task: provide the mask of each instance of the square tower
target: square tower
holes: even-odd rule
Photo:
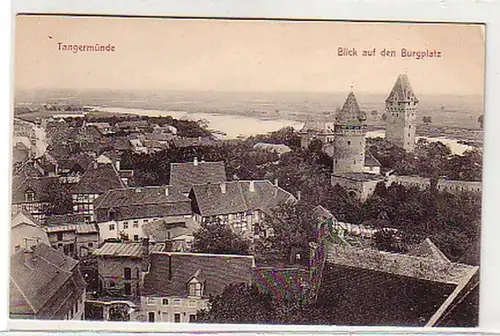
[[[342,108],[336,117],[334,128],[334,137],[333,170],[333,174],[344,173],[359,173],[364,171],[365,151],[365,147],[366,125],[364,125],[366,117],[360,109],[353,92],[350,92]]]
[[[400,73],[390,93],[385,102],[386,106],[387,123],[386,128],[386,139],[409,152],[413,152],[415,145],[416,118],[417,110],[417,105],[419,101],[413,91],[407,75]]]

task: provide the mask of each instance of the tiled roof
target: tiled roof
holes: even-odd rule
[[[145,236],[149,237],[150,241],[164,241],[168,239],[174,239],[181,236],[190,236],[199,228],[194,225],[192,221],[188,221],[180,223],[170,223],[163,219],[154,221],[143,224],[142,229]],[[170,233],[170,236],[167,234]]]
[[[178,188],[183,192],[189,192],[192,186],[196,184],[215,183],[226,181],[226,175],[224,162],[202,162],[194,161],[196,162],[180,163],[170,163],[170,184]]]
[[[307,121],[304,125],[300,132],[303,133],[312,132],[328,134],[333,134],[334,132],[334,123],[330,122],[318,121]]]
[[[23,162],[28,158],[29,152],[29,151],[19,149],[18,147],[14,147],[13,150],[13,163],[19,163]]]
[[[366,150],[365,153],[365,159],[364,166],[369,167],[380,167],[381,165],[380,163],[373,155],[369,150]]]
[[[96,164],[92,163],[89,167],[73,190],[73,193],[92,194],[101,194],[113,189],[125,188],[125,187],[116,170],[113,164]]]
[[[84,214],[80,214],[80,213],[75,214],[71,214],[55,215],[49,216],[45,218],[45,224],[49,226],[57,226],[71,224],[77,224],[86,223],[85,216]]]
[[[242,212],[254,210],[261,210],[265,212],[289,200],[295,200],[295,198],[288,192],[266,180],[260,180],[258,181],[233,181],[216,184],[206,184],[193,186],[192,195],[195,198],[199,212],[203,216],[209,216]],[[253,185],[253,191],[249,190]]]
[[[41,223],[30,214],[24,210],[21,210],[16,212],[13,216],[11,223],[11,228],[13,228],[21,224],[25,224],[36,227],[41,227]]]
[[[477,267],[461,264],[403,254],[392,253],[341,245],[331,244],[327,246],[327,262],[333,264],[375,271],[424,280],[448,284],[458,284],[462,278],[466,276]]]
[[[201,272],[205,278],[204,291],[204,296],[221,294],[226,286],[235,283],[251,283],[253,269],[255,265],[253,256],[229,255],[201,254],[189,253],[161,252],[163,253],[152,253],[150,256],[151,262],[150,271],[145,277],[142,295],[147,296],[186,296],[188,287],[187,283],[197,272]],[[172,271],[169,275],[169,267]]]
[[[69,295],[81,295],[85,287],[85,283],[77,267],[78,262],[60,252],[53,249],[45,244],[42,243],[33,248],[33,260],[28,266],[25,262],[25,249],[20,249],[11,256],[10,289],[10,310],[11,314],[37,314],[38,318],[42,317],[51,318],[60,306],[64,305]],[[68,280],[73,277],[73,281]]]
[[[418,100],[412,88],[407,75],[405,74],[400,74],[397,79],[389,95],[386,100],[387,103],[392,101],[399,102],[399,101],[414,102],[418,103]]]
[[[141,187],[116,190],[110,190],[96,200],[94,210],[98,222],[107,221],[108,212],[111,208],[115,212],[114,217],[118,220],[134,218],[159,217],[163,216],[184,215],[191,214],[191,200],[178,191],[178,189],[171,186],[149,186],[147,187]],[[166,189],[168,189],[168,195],[166,195]]]
[[[260,267],[254,269],[254,279],[257,286],[262,291],[280,299],[305,299],[304,295],[309,284],[309,271],[304,268],[292,267],[288,268],[270,267]]]
[[[70,225],[52,226],[45,229],[47,233],[63,232],[67,232],[74,231],[78,234],[85,234],[98,233],[98,231],[97,227],[93,224],[80,224],[76,225]]]
[[[141,258],[143,255],[142,243],[110,243],[108,242],[93,252],[93,256],[114,257],[126,257]],[[149,249],[149,253],[155,252],[159,252],[163,250],[165,246],[164,244],[150,244]]]
[[[27,191],[34,191],[34,198],[33,202],[42,202],[46,201],[49,197],[48,192],[50,189],[50,185],[54,183],[59,183],[58,177],[33,177],[31,178],[27,178],[21,181],[17,180],[12,182],[19,183],[18,185],[13,185],[12,204],[21,203],[25,202],[25,195]]]
[[[350,92],[341,110],[336,116],[336,124],[360,124],[364,117],[363,113],[360,109],[357,101],[355,97],[353,92]]]

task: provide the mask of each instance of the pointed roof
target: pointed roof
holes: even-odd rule
[[[345,103],[340,111],[336,116],[336,124],[361,124],[366,118],[363,112],[360,110],[359,105],[353,92],[350,92],[346,99]]]
[[[387,96],[386,102],[396,101],[399,102],[413,102],[418,103],[419,101],[414,92],[412,88],[407,75],[405,74],[400,74],[397,79],[388,97]]]

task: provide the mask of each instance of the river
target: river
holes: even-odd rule
[[[257,134],[263,134],[278,130],[284,127],[290,126],[299,131],[305,125],[301,122],[283,119],[268,119],[253,117],[227,114],[203,113],[194,113],[183,111],[171,111],[144,109],[113,107],[97,107],[96,105],[95,109],[106,112],[128,114],[151,116],[170,116],[177,119],[202,120],[207,120],[209,129],[220,131],[226,134],[224,139],[235,139],[239,137],[245,138]],[[460,155],[465,151],[474,147],[458,143],[457,140],[441,137],[435,138],[417,137],[417,140],[422,138],[432,142],[439,141],[449,146],[453,153]],[[367,132],[367,137],[375,138],[376,137],[385,137],[385,131]]]

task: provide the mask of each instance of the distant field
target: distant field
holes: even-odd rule
[[[120,92],[101,90],[84,92],[62,91],[55,92],[41,91],[33,93],[19,92],[16,98],[16,102],[31,102],[35,103],[57,102],[79,102],[84,105],[132,108],[154,109],[168,111],[185,111],[197,113],[235,114],[268,119],[286,119],[300,121],[304,121],[308,119],[331,119],[337,109],[341,107],[348,93],[302,92],[269,92],[263,93],[251,92]],[[478,117],[483,113],[482,97],[470,96],[422,96],[420,98],[418,122],[421,122],[423,116],[431,116],[432,125],[464,128],[479,129]],[[360,94],[356,94],[360,108],[368,114],[368,125],[384,125],[380,117],[384,110],[385,94]],[[373,110],[377,110],[377,116],[370,115]]]

